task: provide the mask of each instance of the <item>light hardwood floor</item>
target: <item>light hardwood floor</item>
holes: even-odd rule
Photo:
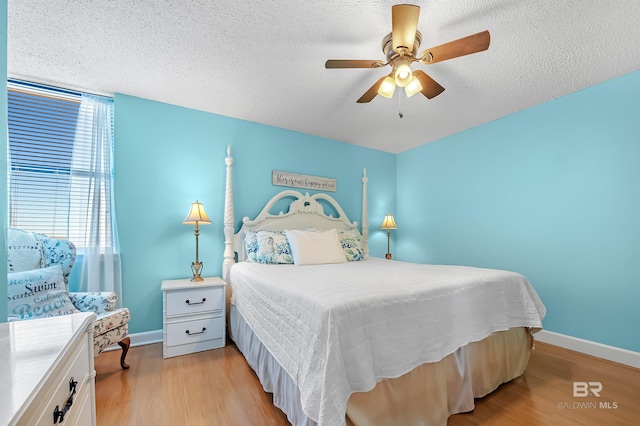
[[[283,412],[273,406],[271,396],[263,391],[255,375],[232,342],[226,348],[166,359],[162,359],[162,344],[156,344],[132,348],[127,359],[132,368],[123,372],[119,366],[120,351],[104,353],[95,359],[98,426],[147,425],[289,425]],[[640,425],[640,370],[624,366],[538,342],[531,356],[528,369],[523,376],[501,386],[497,391],[476,401],[476,407],[473,412],[450,417],[448,426],[479,425],[510,425],[543,426],[568,425]],[[600,397],[573,397],[573,381],[603,383]]]

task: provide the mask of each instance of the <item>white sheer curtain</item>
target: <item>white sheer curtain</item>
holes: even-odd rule
[[[70,207],[70,233],[76,233],[74,240],[82,242],[78,248],[78,261],[81,267],[79,291],[112,291],[118,294],[119,305],[121,306],[122,284],[113,192],[113,104],[111,99],[83,94],[79,111],[73,150],[71,173],[71,200],[77,200]]]

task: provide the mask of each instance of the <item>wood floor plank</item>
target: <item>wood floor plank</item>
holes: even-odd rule
[[[98,426],[149,425],[283,426],[289,424],[284,414],[272,404],[272,396],[263,391],[257,378],[235,346],[231,342],[225,348],[166,359],[162,359],[162,344],[155,344],[131,348],[128,356],[131,366],[129,370],[121,370],[119,364],[119,351],[102,353],[95,361]],[[604,425],[630,426],[640,424],[640,370],[538,342],[531,356],[528,369],[523,376],[501,386],[497,391],[477,400],[474,412],[450,416],[448,426],[484,425],[538,426],[573,425],[599,426]],[[600,397],[573,397],[573,381],[603,383]]]

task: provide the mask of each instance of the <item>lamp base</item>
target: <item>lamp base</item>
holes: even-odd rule
[[[197,261],[193,262],[191,266],[193,277],[191,280],[193,282],[200,282],[205,280],[201,277],[201,273],[203,266],[202,262]]]
[[[385,256],[385,258],[389,260],[393,258],[392,257],[391,253],[387,253]]]

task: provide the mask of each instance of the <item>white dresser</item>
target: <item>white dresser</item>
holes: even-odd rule
[[[80,313],[71,315],[7,323],[0,324],[0,382],[2,386],[0,408],[0,424],[38,426],[44,425],[83,426],[96,424],[95,397],[95,377],[93,351],[93,324],[95,313]]]
[[[226,338],[225,298],[226,284],[220,277],[211,277],[199,282],[193,282],[188,279],[172,280],[166,280],[162,282],[164,319],[163,324],[163,357],[167,358],[207,350],[224,347]]]

